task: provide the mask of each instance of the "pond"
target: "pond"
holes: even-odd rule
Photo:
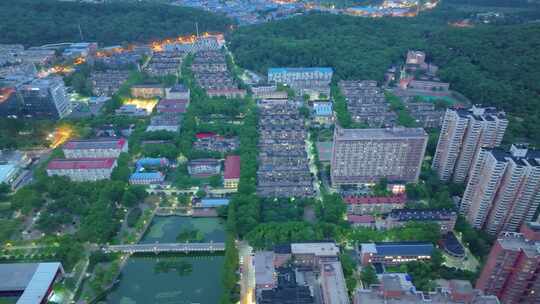
[[[131,256],[122,271],[119,282],[107,297],[106,303],[135,304],[141,303],[148,304],[158,303],[171,304],[190,304],[194,303],[207,304],[213,304],[218,303],[222,292],[221,280],[224,258],[223,254],[163,254],[159,255],[148,254]],[[198,242],[225,242],[225,233],[222,221],[217,218],[195,218],[171,216],[173,217],[156,217],[140,243],[175,243],[181,235],[183,240],[195,236]]]

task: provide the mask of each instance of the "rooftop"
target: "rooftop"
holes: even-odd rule
[[[63,272],[61,264],[57,262],[52,262],[48,263],[24,263],[0,264],[0,288],[0,292],[7,291],[24,291],[20,298],[18,299],[17,304],[30,304],[41,303],[44,298],[47,294],[51,285],[55,279],[58,271]]]
[[[329,67],[279,67],[277,68],[269,68],[268,70],[268,74],[279,73],[294,73],[311,72],[332,73],[333,73],[333,69]]]
[[[78,159],[54,159],[50,161],[47,167],[47,170],[77,170],[100,169],[110,169],[114,166],[116,162],[116,158],[80,158]]]
[[[390,140],[395,139],[418,138],[427,138],[427,134],[423,128],[412,128],[396,127],[394,128],[363,129],[348,129],[338,128],[336,134],[335,139],[336,141],[359,140]]]
[[[260,251],[255,253],[254,260],[255,276],[256,284],[268,285],[274,283],[274,273],[275,269],[273,264],[274,254],[272,251]]]
[[[366,252],[371,252],[375,253],[380,256],[418,256],[422,255],[425,256],[429,256],[432,254],[434,247],[431,243],[425,242],[376,242],[378,243],[369,243],[361,244],[362,251]],[[374,244],[375,248],[374,247],[375,252],[373,252],[373,244]]]
[[[122,149],[127,142],[127,140],[123,138],[97,138],[99,139],[77,140],[71,140],[67,142],[63,145],[63,149],[74,149],[72,150],[79,149]]]
[[[292,254],[313,254],[317,256],[335,256],[339,254],[339,249],[335,243],[331,242],[318,242],[313,243],[291,243],[291,250]]]
[[[224,178],[227,179],[235,179],[240,177],[240,156],[235,155],[231,155],[226,157],[224,167]]]

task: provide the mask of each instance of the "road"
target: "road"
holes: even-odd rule
[[[255,294],[255,270],[253,266],[253,248],[248,245],[247,242],[241,242],[238,246],[240,262],[241,272],[240,285],[241,289],[240,304],[254,304]]]

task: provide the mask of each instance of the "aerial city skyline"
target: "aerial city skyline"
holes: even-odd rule
[[[0,303],[88,303],[321,304],[436,303],[499,304],[540,303],[540,150],[538,57],[534,51],[540,40],[540,3],[533,1],[486,3],[482,1],[266,1],[107,1],[5,0],[0,11],[0,63]]]

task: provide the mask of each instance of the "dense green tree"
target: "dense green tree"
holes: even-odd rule
[[[74,2],[65,2],[50,0],[5,0],[0,2],[0,28],[3,34],[0,38],[0,43],[23,43],[27,46],[37,46],[45,44],[72,41],[80,41],[79,25],[85,41],[96,41],[105,45],[114,45],[126,42],[147,42],[154,39],[165,38],[194,33],[196,22],[200,31],[223,32],[227,30],[232,21],[224,16],[212,14],[198,9],[146,2],[142,3],[129,3],[125,1],[113,1],[98,4]],[[33,18],[38,14],[42,18]]]
[[[360,277],[365,287],[367,287],[373,284],[377,284],[379,281],[376,274],[375,270],[373,266],[369,265],[362,268],[362,270],[360,274]]]

